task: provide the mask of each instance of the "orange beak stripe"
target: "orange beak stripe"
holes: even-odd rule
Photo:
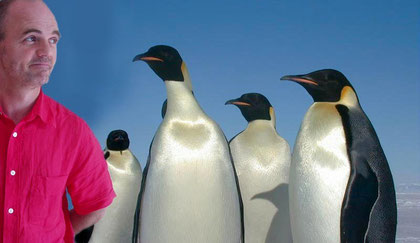
[[[232,102],[232,104],[243,106],[251,106],[251,104],[244,102],[234,101],[236,102]]]
[[[155,61],[164,62],[162,59],[154,57],[144,57],[140,58],[141,60],[146,61]]]
[[[291,80],[298,82],[311,84],[313,85],[317,85],[317,86],[319,85],[315,82],[307,79],[299,78],[292,78]]]

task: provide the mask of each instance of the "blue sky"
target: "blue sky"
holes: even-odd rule
[[[44,88],[45,92],[86,120],[103,146],[108,133],[116,128],[128,131],[131,141],[131,148],[144,168],[150,143],[161,120],[161,106],[166,96],[164,84],[144,62],[130,62],[134,56],[157,44],[171,45],[177,49],[188,66],[197,100],[208,115],[218,123],[229,139],[245,128],[247,124],[237,107],[224,105],[225,101],[249,92],[258,92],[264,94],[275,108],[277,119],[277,131],[293,146],[303,117],[313,100],[302,87],[295,83],[280,81],[280,77],[287,74],[301,74],[324,68],[334,68],[344,73],[356,90],[363,108],[375,127],[397,183],[420,181],[420,2],[416,0],[397,1],[387,0],[357,1],[259,1],[179,1],[96,1],[59,1],[47,0],[46,2],[55,14],[63,37],[58,44],[58,60],[49,83]]]

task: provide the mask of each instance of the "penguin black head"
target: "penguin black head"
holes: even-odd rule
[[[168,80],[175,81],[184,81],[184,77],[182,73],[181,67],[183,61],[180,55],[176,49],[172,47],[163,45],[158,45],[150,48],[146,53],[140,54],[134,57],[133,62],[140,60],[145,61],[156,74],[164,81]]]
[[[315,102],[336,102],[340,100],[341,94],[342,89],[347,86],[353,88],[350,83],[344,75],[340,72],[336,70],[330,69],[323,69],[306,74],[302,75],[291,75],[283,76],[280,80],[289,80],[294,81],[298,83],[304,87],[312,97]]]
[[[130,141],[129,142],[128,134],[123,130],[115,130],[109,133],[107,140],[107,148],[110,150],[116,151],[120,151],[128,149]]]
[[[249,122],[260,119],[265,120],[271,120],[270,111],[271,105],[267,98],[261,94],[257,93],[245,93],[240,98],[229,100],[225,104],[234,104],[239,108],[245,119]]]

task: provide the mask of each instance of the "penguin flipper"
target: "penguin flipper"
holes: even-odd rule
[[[141,207],[141,202],[144,190],[145,190],[146,180],[150,162],[151,152],[151,148],[154,139],[152,139],[152,141],[149,147],[149,153],[147,161],[145,168],[143,172],[141,186],[140,193],[139,191],[135,212],[134,217],[133,230],[132,239],[132,243],[136,243],[138,242],[138,238],[140,222],[139,220]]]
[[[78,243],[88,243],[91,237],[94,227],[94,225],[91,226],[85,229],[78,233],[75,237],[75,242]]]
[[[378,187],[378,179],[376,174],[371,167],[372,161],[369,161],[371,150],[369,143],[372,142],[363,135],[355,134],[355,130],[361,130],[354,126],[358,124],[366,123],[367,117],[354,114],[345,105],[337,105],[336,107],[339,112],[342,119],[344,131],[346,137],[347,151],[350,162],[350,174],[347,186],[342,205],[341,214],[340,234],[342,242],[364,242],[367,231],[369,226],[369,222],[372,209],[379,196]]]
[[[369,223],[369,219],[371,211],[378,197],[378,181],[376,175],[368,165],[366,160],[354,152],[350,152],[353,154],[351,164],[352,162],[352,168],[343,202],[341,216],[341,242],[364,242]]]
[[[365,242],[395,242],[397,219],[397,212],[395,190],[392,175],[386,157],[374,128],[366,115],[360,107],[349,109],[342,105],[337,105],[337,109],[342,117],[345,130],[347,143],[349,148],[348,153],[351,161],[352,167],[356,167],[356,179],[360,177],[368,181],[365,189],[361,189],[371,202],[367,202],[369,205],[373,203],[372,207],[367,213],[369,214],[367,230],[365,237]],[[350,180],[349,180],[346,196],[351,193],[347,193],[352,188]],[[368,175],[363,174],[363,167],[368,167]],[[375,189],[373,184],[368,183],[377,183]],[[360,221],[354,221],[355,225]],[[375,201],[372,197],[376,197]],[[343,204],[343,210],[345,205]]]

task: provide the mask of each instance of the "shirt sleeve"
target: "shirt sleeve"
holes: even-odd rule
[[[73,154],[74,165],[69,175],[67,186],[74,208],[77,214],[82,215],[88,214],[92,212],[109,206],[116,195],[113,189],[107,163],[104,158],[104,155],[99,143],[91,130],[84,121],[80,123],[79,132],[76,136],[78,137],[78,143],[75,147],[76,149]]]

